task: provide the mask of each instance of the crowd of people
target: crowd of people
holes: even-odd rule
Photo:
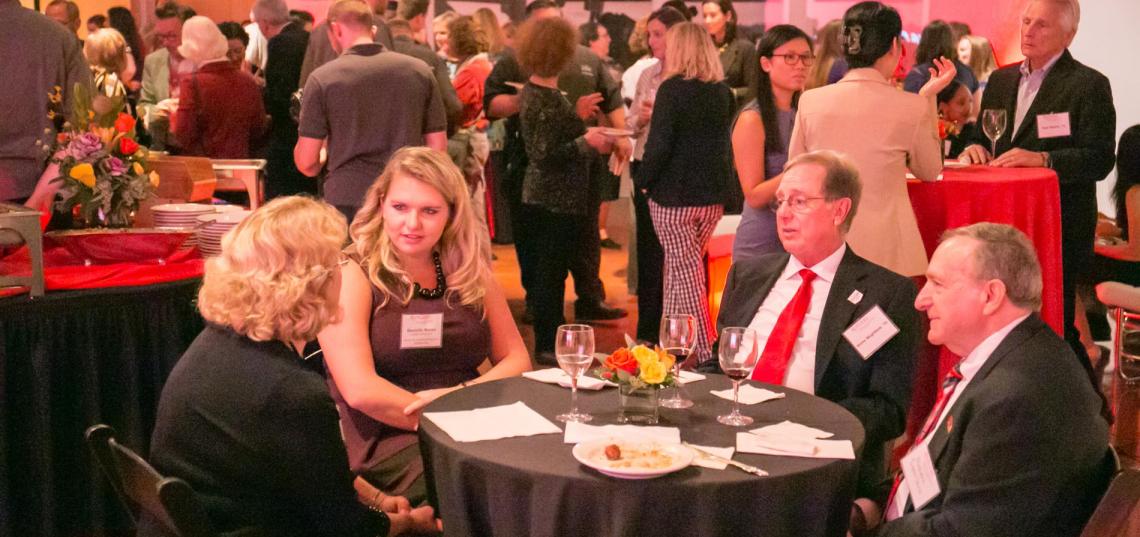
[[[608,304],[599,273],[602,247],[622,247],[605,233],[605,203],[616,199],[627,167],[633,184],[637,338],[655,343],[661,314],[692,313],[700,327],[688,366],[715,372],[718,327],[754,327],[764,351],[750,378],[804,391],[837,402],[857,417],[867,431],[850,518],[852,535],[1077,535],[1106,486],[1108,412],[1093,367],[1104,362],[1088,333],[1080,290],[1098,278],[1140,283],[1140,126],[1127,130],[1115,153],[1115,112],[1108,80],[1067,52],[1081,20],[1078,0],[1031,0],[1020,15],[1022,63],[997,69],[990,43],[958,22],[932,21],[925,28],[908,70],[899,12],[877,1],[860,2],[813,33],[786,23],[768,28],[753,43],[730,0],[669,1],[639,22],[603,15],[575,28],[552,0],[533,0],[521,21],[502,24],[490,9],[429,15],[428,0],[401,0],[392,12],[378,0],[336,0],[320,22],[280,0],[254,0],[249,21],[217,23],[173,1],[158,6],[145,30],[124,7],[89,17],[85,42],[76,37],[81,18],[73,2],[53,0],[42,16],[10,0],[0,0],[0,50],[28,50],[25,66],[0,57],[0,68],[27,82],[0,91],[0,199],[24,201],[43,178],[43,146],[55,137],[46,114],[49,89],[61,87],[66,111],[76,83],[131,102],[141,138],[154,150],[215,158],[266,158],[268,203],[224,238],[221,256],[208,260],[197,307],[209,324],[174,369],[163,391],[150,457],[158,470],[190,481],[221,532],[257,527],[276,535],[370,535],[439,529],[427,497],[417,431],[422,407],[446,393],[554,363],[555,331],[564,322],[566,275],[574,277],[576,322],[613,321],[628,313]],[[1012,227],[985,223],[949,231],[928,260],[904,178],[936,179],[946,158],[998,167],[1046,167],[1060,178],[1065,334],[1055,335],[1041,320],[1041,271],[1031,242]],[[922,339],[961,356],[894,476],[890,449],[905,431]],[[741,213],[719,319],[712,325],[703,255],[724,212]],[[491,237],[514,242],[527,311],[517,322],[491,270]],[[1115,223],[1097,219],[1095,187],[1118,164]],[[857,318],[895,331],[885,343],[868,349],[845,335]],[[989,108],[1007,110],[1011,126],[992,145],[978,123]],[[535,345],[528,353],[517,323],[534,323]]]

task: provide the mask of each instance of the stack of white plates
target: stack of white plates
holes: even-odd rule
[[[227,211],[218,213],[199,215],[197,219],[198,227],[197,237],[199,249],[203,256],[209,257],[218,255],[221,251],[221,240],[225,234],[248,216],[252,212],[247,210],[239,210],[237,211]]]
[[[193,231],[198,226],[197,218],[201,215],[215,213],[216,209],[213,205],[190,203],[169,204],[157,205],[152,208],[155,227],[169,229],[175,229]],[[191,246],[195,244],[197,238],[193,235],[185,242],[183,246]]]

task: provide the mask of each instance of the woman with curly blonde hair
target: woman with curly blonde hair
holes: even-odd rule
[[[198,306],[208,325],[176,364],[163,389],[151,445],[151,461],[160,472],[186,480],[204,497],[208,515],[218,533],[247,532],[270,535],[398,535],[406,530],[427,531],[437,529],[430,506],[410,511],[406,498],[389,497],[351,475],[338,428],[336,411],[322,375],[305,361],[304,345],[338,315],[341,280],[339,266],[346,230],[345,218],[332,206],[306,198],[288,197],[274,200],[257,211],[224,237],[221,256],[208,260]],[[158,535],[157,522],[144,518],[140,524],[140,535]]]
[[[427,498],[416,432],[420,408],[439,396],[473,384],[517,375],[530,369],[530,361],[503,294],[489,269],[488,239],[476,219],[462,174],[444,153],[421,147],[406,147],[394,153],[378,180],[370,187],[349,231],[353,242],[347,249],[349,260],[341,269],[343,281],[339,296],[343,315],[319,334],[341,421],[351,469],[385,492],[406,495],[415,504]],[[492,367],[481,375],[477,368],[489,359]]]

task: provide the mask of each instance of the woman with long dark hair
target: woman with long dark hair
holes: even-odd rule
[[[121,75],[131,74],[130,78],[124,76],[123,81],[130,93],[137,99],[137,94],[141,86],[142,72],[142,66],[147,52],[138,29],[133,15],[129,9],[117,6],[108,9],[108,26],[117,30],[125,39],[128,49],[128,66]]]
[[[936,59],[940,58],[953,61],[956,69],[955,79],[965,86],[972,95],[978,88],[978,80],[971,68],[958,60],[957,42],[953,40],[953,28],[945,22],[940,20],[934,20],[924,28],[916,51],[915,66],[907,73],[904,83],[904,89],[912,93],[917,93],[930,78],[930,71]]]
[[[767,206],[773,199],[785,164],[798,101],[814,59],[811,37],[797,27],[784,24],[770,28],[758,42],[759,70],[755,92],[757,98],[746,105],[737,118],[732,135],[734,162],[744,196],[744,204],[733,247],[733,261],[783,251],[776,230],[775,213]]]
[[[739,18],[731,0],[704,0],[701,7],[705,28],[712,38],[719,55],[725,77],[725,82],[732,89],[738,108],[755,97],[753,92],[758,70],[755,47],[751,42],[738,34],[737,27]]]
[[[1116,182],[1112,194],[1115,206],[1117,228],[1114,233],[1117,240],[1098,240],[1095,249],[1094,273],[1096,281],[1117,281],[1140,287],[1140,124],[1129,128],[1121,136],[1118,146]]]

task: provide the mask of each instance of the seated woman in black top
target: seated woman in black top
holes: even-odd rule
[[[708,33],[697,24],[686,22],[673,26],[667,33],[663,79],[656,96],[643,163],[635,180],[637,187],[647,191],[650,214],[664,251],[665,260],[663,314],[692,314],[700,324],[694,354],[698,363],[710,358],[710,343],[713,329],[709,316],[705,272],[702,256],[723,213],[723,203],[732,178],[730,160],[730,127],[734,111],[732,91],[723,81],[723,71]]]
[[[1098,234],[1093,271],[1095,282],[1116,281],[1140,287],[1140,124],[1127,129],[1121,136],[1118,146],[1116,183],[1113,190],[1116,213],[1116,229]]]
[[[974,131],[978,128],[976,123],[970,122],[972,106],[974,101],[968,88],[957,80],[952,80],[949,85],[937,94],[937,108],[939,119],[939,134],[943,139],[942,155],[948,159],[954,159],[958,157],[966,146],[975,138]]]
[[[152,439],[151,462],[163,474],[183,478],[194,488],[218,533],[245,532],[275,536],[359,536],[396,535],[408,530],[431,531],[437,529],[430,506],[411,510],[407,499],[387,496],[352,477],[338,427],[337,413],[316,361],[303,357],[304,346],[339,312],[340,250],[346,236],[345,218],[332,206],[305,197],[280,197],[258,210],[224,238],[222,255],[208,261],[197,305],[209,324],[180,359],[164,386]],[[139,535],[164,535],[156,520],[142,520]]]

